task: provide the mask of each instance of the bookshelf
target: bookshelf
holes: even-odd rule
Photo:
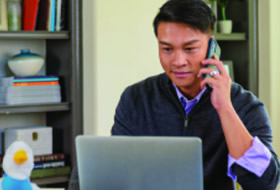
[[[29,105],[31,104],[15,105],[8,105],[10,106],[4,105],[0,105],[0,114],[7,114],[20,113],[24,113],[41,112],[45,112],[64,111],[68,111],[72,108],[70,108],[70,104],[66,102],[62,102],[62,103],[43,104]]]
[[[66,30],[58,32],[38,31],[18,31],[14,32],[6,31],[0,31],[0,49],[2,53],[0,53],[1,76],[11,76],[5,65],[9,56],[19,52],[23,47],[30,48],[30,50],[41,55],[45,58],[46,63],[41,74],[52,75],[58,75],[60,80],[62,99],[62,103],[15,105],[11,106],[5,105],[0,105],[0,117],[9,119],[13,116],[8,122],[13,126],[13,122],[17,117],[22,118],[27,114],[33,117],[39,117],[45,125],[53,127],[53,153],[66,153],[69,158],[69,164],[72,166],[76,164],[74,142],[75,136],[83,133],[83,107],[82,94],[83,90],[82,73],[82,20],[81,16],[82,5],[82,1],[78,0],[66,0]],[[50,186],[62,184],[67,188],[68,178],[66,175],[59,177],[52,177],[32,180],[39,183],[37,185]],[[35,123],[39,119],[34,118],[35,124],[39,125],[43,123]]]
[[[41,186],[51,184],[67,183],[68,182],[68,178],[64,176],[59,176],[61,177],[53,177],[40,179],[36,179],[32,180],[32,183],[34,183],[38,185],[39,186]]]
[[[216,39],[220,41],[243,41],[247,39],[246,37],[246,33],[234,33],[228,34],[216,33],[214,34]]]
[[[227,7],[227,17],[233,21],[233,30],[232,34],[224,34],[216,33],[215,36],[220,46],[222,51],[221,56],[221,60],[233,60],[234,73],[235,81],[240,84],[246,89],[251,91],[258,96],[258,44],[257,37],[258,33],[257,28],[257,0],[232,0]],[[220,8],[218,6],[218,21],[221,17],[219,12]]]
[[[42,39],[40,40],[47,39],[69,39],[69,31],[52,32],[42,31],[10,31],[8,32],[0,31],[0,39],[6,39],[4,40],[11,39],[32,39]]]

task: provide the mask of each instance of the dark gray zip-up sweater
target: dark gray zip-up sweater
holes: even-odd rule
[[[204,185],[204,190],[230,190],[234,189],[233,181],[227,175],[227,171],[228,151],[221,125],[218,115],[211,103],[210,96],[211,90],[207,89],[197,104],[187,116],[177,97],[175,90],[166,74],[161,74],[157,76],[151,77],[127,88],[122,95],[116,110],[115,121],[112,130],[112,135],[160,136],[192,136],[201,137],[203,144]],[[253,94],[245,90],[237,84],[232,83],[231,97],[234,108],[242,121],[252,136],[257,136],[272,153],[271,163],[261,178],[241,167],[236,164],[232,166],[233,173],[237,175],[238,181],[242,186],[244,190],[272,190],[276,187],[279,177],[279,164],[278,159],[271,145],[272,139],[270,123],[266,110],[262,102],[256,98]]]

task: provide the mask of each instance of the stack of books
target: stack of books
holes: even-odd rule
[[[61,102],[61,92],[60,88],[59,79],[57,76],[32,76],[28,77],[8,77],[0,78],[0,104],[8,105],[29,104],[54,103]]]
[[[55,153],[57,154],[46,155],[42,155],[34,156],[34,167],[30,176],[32,180],[42,178],[48,178],[53,177],[64,176],[68,177],[71,173],[71,167],[66,165],[65,163],[66,161],[66,157],[64,153]],[[0,172],[1,176],[2,176],[4,172],[2,169],[2,164],[3,158],[4,157],[0,156]]]
[[[57,154],[46,155],[36,156],[34,158],[34,166],[33,170],[31,174],[31,179],[44,178],[48,177],[63,176],[69,176],[71,172],[71,168],[70,166],[66,166],[65,161],[66,161],[65,154],[61,153],[57,153]]]

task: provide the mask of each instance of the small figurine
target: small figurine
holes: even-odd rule
[[[22,141],[15,141],[15,142],[11,144],[5,153],[2,166],[4,171],[5,172],[3,176],[0,180],[0,190],[39,190],[39,187],[37,185],[30,182],[30,178],[31,172],[34,166],[34,159],[32,150],[29,146],[29,145]]]

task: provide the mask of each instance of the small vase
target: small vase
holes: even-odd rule
[[[219,21],[218,22],[218,29],[219,33],[230,34],[232,31],[232,20],[221,20]]]
[[[14,56],[8,60],[8,65],[11,71],[17,76],[33,76],[39,73],[44,63],[44,60],[40,55],[33,53],[30,52],[29,49],[22,49],[20,54],[18,54]]]

